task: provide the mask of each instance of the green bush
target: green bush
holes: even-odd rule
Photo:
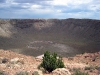
[[[60,57],[57,58],[57,54],[56,53],[50,54],[49,50],[48,52],[47,50],[44,54],[43,60],[40,66],[41,67],[43,67],[46,71],[51,72],[57,68],[63,68],[64,67],[64,63],[62,62],[62,58]]]

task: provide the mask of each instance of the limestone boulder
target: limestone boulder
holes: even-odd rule
[[[71,74],[68,69],[62,68],[57,68],[59,69],[55,69],[52,73],[52,75],[71,75]]]

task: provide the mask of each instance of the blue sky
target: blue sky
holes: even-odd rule
[[[32,18],[46,18],[44,19],[53,18],[63,19],[70,18],[83,18],[96,19],[100,19],[100,0],[0,0],[0,18],[23,18],[23,19],[27,18],[31,19]]]

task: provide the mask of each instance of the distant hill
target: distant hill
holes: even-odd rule
[[[41,54],[46,50],[55,51],[64,56],[72,54],[73,56],[76,53],[89,52],[93,52],[100,51],[100,20],[84,19],[75,19],[71,18],[69,19],[10,19],[4,20],[0,19],[0,48],[3,49],[10,49],[18,52],[21,53],[27,54],[35,56],[36,55]],[[47,42],[49,41],[53,42],[52,44],[50,43]],[[34,42],[35,40],[35,44]]]

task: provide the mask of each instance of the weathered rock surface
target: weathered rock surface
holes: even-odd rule
[[[59,68],[55,70],[52,72],[52,75],[71,75],[71,73],[69,72],[70,71],[64,68]]]
[[[19,58],[14,58],[10,60],[10,63],[13,64],[17,64],[19,62]]]

